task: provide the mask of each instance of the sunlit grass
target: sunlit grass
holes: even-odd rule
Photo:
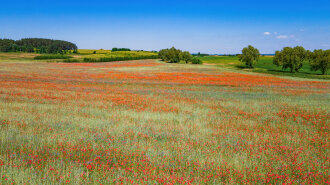
[[[328,179],[329,151],[327,144],[329,140],[329,82],[312,80],[297,80],[293,77],[283,78],[260,74],[256,75],[251,73],[205,65],[198,66],[194,65],[169,64],[153,60],[105,63],[0,63],[0,184],[65,184],[216,184],[315,184],[326,184]]]
[[[224,67],[234,69],[249,71],[261,73],[265,73],[284,76],[289,76],[306,78],[321,79],[330,79],[330,73],[323,75],[322,76],[320,71],[311,71],[310,69],[310,65],[308,61],[303,62],[303,66],[299,71],[299,72],[294,73],[290,73],[290,69],[283,70],[282,67],[279,67],[273,64],[273,57],[271,56],[264,56],[260,57],[260,60],[254,65],[254,69],[250,69],[245,67],[244,64],[239,61],[237,56],[208,56],[204,57],[198,57],[206,64],[217,65],[220,67]]]

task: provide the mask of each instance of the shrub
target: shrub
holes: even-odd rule
[[[72,56],[62,55],[42,55],[34,57],[35,60],[39,60],[52,59],[67,59],[72,58]]]
[[[192,61],[192,64],[203,64],[203,63],[200,59],[196,58],[194,58],[190,61]]]
[[[64,60],[63,61],[63,62],[68,63],[80,63],[81,61],[77,59],[66,59]]]
[[[84,62],[92,63],[93,62],[97,62],[97,59],[93,58],[84,58],[83,61]]]

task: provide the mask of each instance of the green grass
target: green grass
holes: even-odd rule
[[[316,79],[330,79],[330,72],[329,72],[325,75],[321,75],[321,71],[311,71],[310,68],[308,61],[303,62],[303,67],[298,71],[300,72],[292,73],[291,74],[290,69],[283,70],[282,67],[279,67],[273,64],[273,57],[269,56],[264,56],[260,57],[260,60],[255,64],[253,69],[246,68],[244,64],[239,61],[237,56],[207,56],[205,57],[199,57],[204,63],[209,64],[216,65],[220,67],[223,67],[235,69],[255,72],[262,73],[272,74],[276,75],[287,76]]]

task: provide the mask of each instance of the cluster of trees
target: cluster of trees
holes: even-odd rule
[[[202,62],[201,60],[197,58],[192,56],[188,51],[182,51],[173,47],[169,49],[164,49],[160,50],[158,54],[159,58],[160,58],[164,61],[168,61],[170,63],[180,63],[178,62],[183,61],[186,63],[192,62],[192,64],[202,64]]]
[[[78,48],[77,48],[76,44],[67,41],[57,40],[48,39],[36,38],[24,38],[26,39],[17,40],[17,41],[9,39],[0,39],[0,52],[16,52],[43,53],[62,54],[73,51],[75,53],[76,53]]]
[[[274,65],[281,66],[284,70],[289,68],[291,72],[299,72],[303,65],[304,61],[309,61],[312,71],[316,71],[320,70],[323,75],[326,74],[330,67],[330,50],[317,50],[311,51],[307,50],[301,46],[294,47],[285,47],[280,51],[276,51],[273,61]],[[240,61],[244,63],[247,67],[252,68],[255,63],[258,62],[260,54],[259,50],[250,45],[242,50],[242,54],[238,55]]]
[[[292,48],[290,47],[286,47],[284,48],[280,51],[276,51],[273,63],[278,66],[282,66],[283,70],[289,68],[291,72],[299,72],[299,69],[301,69],[305,60],[308,60],[310,64],[311,68],[312,71],[316,71],[320,70],[323,75],[326,74],[330,67],[330,50],[316,50],[312,51],[306,50],[302,47],[301,46],[297,46]]]
[[[31,53],[35,52],[34,47],[30,45],[18,45],[18,43],[16,43],[16,41],[9,39],[0,39],[0,52],[27,52]]]
[[[115,51],[131,51],[131,49],[127,48],[115,48],[117,47],[113,48],[112,49],[113,53]]]

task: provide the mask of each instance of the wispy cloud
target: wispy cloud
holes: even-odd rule
[[[286,39],[290,38],[286,35],[280,35],[275,38],[279,39]]]
[[[271,35],[271,33],[269,32],[264,32],[264,35]]]

